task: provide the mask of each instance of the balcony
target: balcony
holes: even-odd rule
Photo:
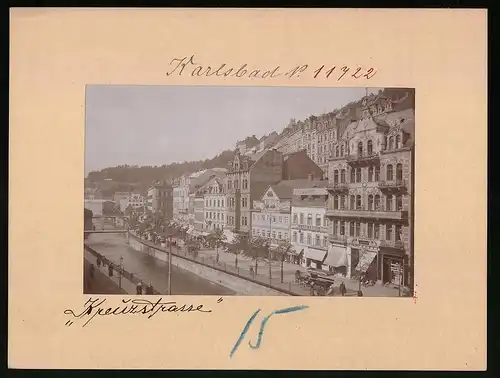
[[[385,219],[398,220],[406,220],[408,215],[407,211],[384,211],[383,209],[373,210],[366,210],[344,209],[345,208],[336,209],[326,208],[326,215],[330,217],[353,218]]]
[[[380,241],[380,246],[382,247],[399,250],[404,250],[404,243],[401,241],[383,240]]]
[[[377,185],[378,185],[378,188],[382,191],[390,191],[388,192],[397,191],[402,191],[406,189],[406,184],[405,180],[391,180],[389,181],[379,181]]]
[[[335,235],[330,234],[328,237],[328,241],[332,243],[340,244],[345,245],[347,244],[347,236],[345,235],[339,235],[335,234]]]
[[[349,189],[349,184],[345,183],[337,183],[328,187],[327,190],[330,192],[334,192],[338,193],[343,192],[347,192]]]
[[[347,163],[348,163],[352,165],[360,165],[372,163],[377,162],[379,159],[379,154],[373,153],[369,154],[353,155],[349,155],[346,157]]]

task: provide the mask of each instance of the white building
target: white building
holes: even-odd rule
[[[204,201],[204,209],[205,215],[204,220],[205,226],[205,230],[210,231],[218,229],[223,230],[225,224],[226,214],[225,193],[223,183],[223,179],[214,176],[205,187],[203,199]]]
[[[299,189],[295,189],[293,194],[291,215],[292,219],[291,229],[292,239],[292,245],[297,254],[296,258],[294,262],[300,264],[305,267],[309,267],[326,270],[334,270],[328,263],[327,255],[329,246],[328,235],[328,221],[326,217],[326,206],[328,195],[327,187],[327,182],[322,182],[319,186],[323,187]]]
[[[129,205],[134,209],[141,209],[145,207],[146,207],[146,202],[145,197],[138,193],[131,193],[125,198],[120,199],[119,205],[121,213],[122,212],[123,212],[127,209]]]

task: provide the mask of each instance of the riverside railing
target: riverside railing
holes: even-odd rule
[[[87,245],[84,245],[85,250],[86,250],[92,254],[97,258],[100,258],[101,262],[102,262],[103,266],[110,266],[116,274],[121,274],[121,277],[126,279],[136,285],[140,282],[144,283],[144,281],[138,278],[134,273],[127,271],[121,266],[108,259],[104,256],[93,249]],[[153,287],[153,295],[162,295],[165,294],[160,292]],[[145,290],[145,287],[142,289]]]
[[[239,257],[238,261],[247,267],[236,266],[236,260],[234,263],[222,262],[217,262],[215,257],[209,256],[203,256],[197,253],[190,252],[185,248],[179,248],[179,246],[172,246],[172,255],[228,274],[283,293],[292,296],[303,296],[310,295],[310,289],[294,280],[292,281],[281,283],[281,273],[276,271],[276,276],[269,279],[269,275],[260,274],[255,272],[255,260],[251,260]],[[142,244],[148,247],[167,254],[169,253],[169,248],[168,244],[164,247],[153,242],[140,237],[131,232],[130,236]],[[268,269],[268,262],[261,261],[258,265],[258,269]],[[250,266],[253,266],[253,273],[249,270]]]

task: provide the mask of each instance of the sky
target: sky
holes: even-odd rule
[[[88,85],[86,91],[85,175],[91,171],[119,165],[159,165],[210,158],[227,149],[234,149],[236,142],[254,134],[259,138],[274,131],[281,132],[291,119],[302,120],[311,115],[326,113],[361,98],[366,92],[366,88],[262,87],[182,86],[142,86]],[[379,88],[369,88],[368,92],[377,92]]]

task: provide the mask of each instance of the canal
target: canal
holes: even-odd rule
[[[118,265],[120,262],[120,257],[123,257],[123,266],[126,271],[130,272],[147,284],[151,283],[155,289],[163,293],[167,291],[168,264],[145,253],[137,251],[126,244],[126,236],[123,234],[91,234],[85,242],[90,247]],[[204,279],[192,273],[173,266],[171,279],[172,283],[172,295],[235,295],[235,292],[225,287]]]

